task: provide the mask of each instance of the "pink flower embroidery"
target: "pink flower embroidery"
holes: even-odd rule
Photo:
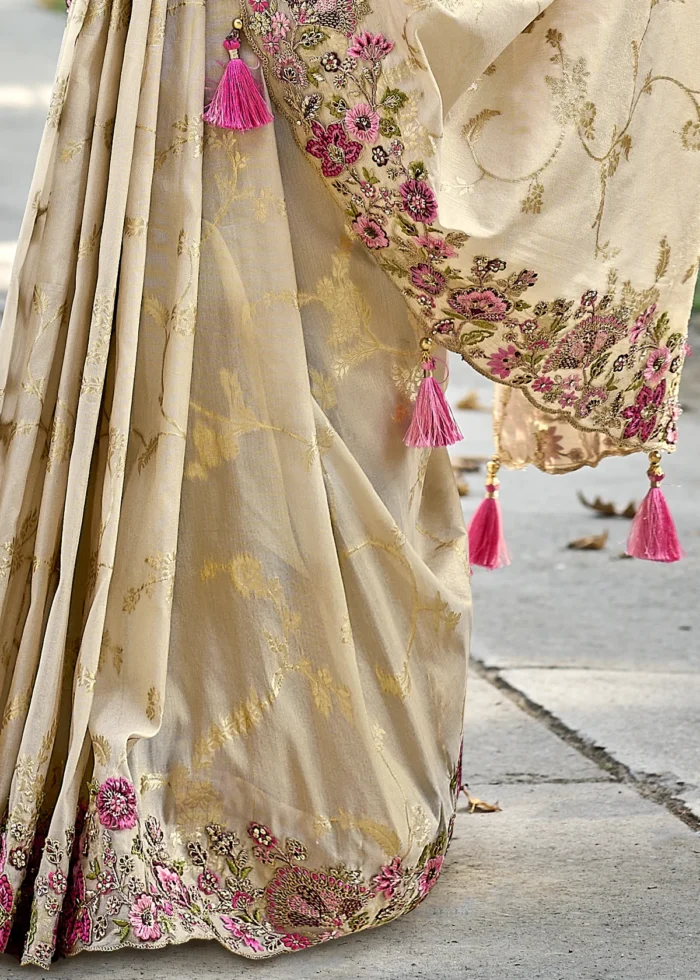
[[[365,214],[361,214],[353,221],[353,227],[366,246],[371,249],[379,249],[389,247],[389,240],[385,232],[381,226],[376,220]]]
[[[643,374],[645,379],[653,385],[659,382],[666,373],[671,363],[672,359],[671,353],[667,347],[661,347],[651,352],[647,360]]]
[[[61,923],[59,927],[62,935],[62,944],[65,950],[71,950],[79,940],[83,945],[89,945],[91,940],[91,922],[88,910],[85,906],[85,887],[83,873],[79,865],[75,864],[73,868],[70,887],[63,906]]]
[[[410,179],[400,185],[399,189],[403,202],[403,210],[407,213],[416,221],[430,223],[437,218],[438,210],[436,197],[429,185],[422,180]]]
[[[608,399],[608,391],[604,388],[598,387],[594,387],[586,390],[579,400],[576,409],[576,415],[581,418],[588,417],[597,407]]]
[[[666,393],[666,381],[662,380],[660,384],[654,389],[646,385],[642,386],[636,397],[634,405],[629,406],[622,411],[622,417],[628,420],[623,432],[623,438],[626,439],[638,436],[643,443],[649,440],[654,430],[656,424],[658,411],[662,404]]]
[[[441,293],[445,286],[446,281],[444,276],[430,265],[426,263],[421,263],[411,268],[411,282],[418,288],[432,295],[437,295]]]
[[[469,320],[482,320],[493,322],[503,320],[512,307],[512,303],[495,290],[487,289],[469,289],[455,291],[449,299],[449,305],[456,311],[460,313]]]
[[[380,118],[378,113],[371,108],[367,103],[360,102],[351,108],[345,115],[344,119],[346,128],[350,136],[368,144],[373,144],[378,135]]]
[[[373,883],[377,892],[384,894],[387,898],[391,899],[402,882],[403,876],[403,871],[401,859],[399,857],[395,857],[390,864],[382,867],[378,875],[373,878]]]
[[[534,391],[546,393],[552,390],[554,383],[551,377],[546,376],[537,378],[532,382],[532,387]]]
[[[376,62],[381,60],[393,50],[394,42],[387,39],[381,33],[376,35],[366,31],[353,38],[352,43],[346,52],[349,56],[371,62]]]
[[[101,785],[96,798],[96,806],[99,819],[102,825],[113,830],[131,829],[136,825],[137,819],[136,797],[133,785],[127,780],[121,777],[113,777],[108,779]]]
[[[169,898],[181,905],[189,905],[189,897],[188,892],[179,874],[171,868],[159,863],[154,866],[157,877],[163,891]]]
[[[128,919],[135,935],[141,940],[147,942],[158,940],[162,933],[157,917],[158,911],[157,906],[152,896],[143,892],[132,904],[128,913]]]
[[[629,338],[632,343],[637,343],[640,338],[645,332],[655,313],[657,308],[656,304],[653,304],[644,311],[636,320],[629,334]]]
[[[9,880],[4,873],[0,877],[0,910],[4,913],[0,917],[0,953],[4,952],[10,935],[12,923],[11,914],[13,906],[13,893]]]
[[[287,15],[279,11],[272,15],[271,24],[274,35],[282,39],[286,38],[291,26],[291,23]]]
[[[200,873],[197,879],[198,887],[205,895],[212,895],[219,884],[219,879],[218,875],[209,869],[206,869]]]
[[[48,874],[48,879],[51,889],[58,894],[65,894],[67,890],[67,880],[63,872],[60,868],[57,868]]]
[[[313,122],[311,126],[314,136],[306,143],[306,150],[312,156],[322,161],[322,171],[325,177],[335,177],[341,174],[346,167],[354,163],[360,155],[363,148],[361,143],[349,140],[346,131],[341,123],[333,123],[325,129],[319,122]]]
[[[293,934],[287,933],[281,935],[280,938],[285,947],[293,951],[301,950],[310,946],[312,941],[307,937],[296,933]]]
[[[456,249],[443,238],[426,235],[416,236],[415,242],[418,246],[426,249],[431,257],[438,260],[450,258],[457,255]]]
[[[257,952],[264,952],[264,946],[247,931],[242,923],[238,923],[230,917],[225,915],[221,917],[221,921],[224,926],[234,937],[243,941],[245,945]]]
[[[508,378],[514,368],[518,367],[522,356],[518,350],[512,344],[505,348],[501,348],[489,358],[487,365],[490,371],[496,376],[504,379]]]
[[[272,834],[268,828],[261,824],[253,822],[248,826],[248,834],[255,843],[264,848],[272,848],[277,844],[277,840]]]
[[[263,12],[269,8],[269,0],[249,0],[250,6],[254,12]]]
[[[282,81],[293,86],[302,87],[306,86],[308,79],[308,74],[306,66],[302,60],[294,54],[289,56],[276,60],[275,69],[275,75]]]
[[[577,398],[576,394],[571,390],[563,390],[558,402],[563,408],[570,407],[576,402]]]
[[[418,888],[421,895],[425,897],[434,886],[441,871],[444,859],[442,855],[428,860],[422,873],[418,881]]]

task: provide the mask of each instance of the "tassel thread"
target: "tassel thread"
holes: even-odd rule
[[[497,474],[501,464],[495,456],[487,465],[487,477],[485,487],[485,497],[472,517],[468,529],[470,564],[493,570],[511,564],[504,536],[501,508],[498,500],[500,483]]]
[[[423,377],[418,391],[411,423],[404,437],[404,444],[411,448],[432,448],[450,446],[462,440],[463,436],[455,420],[442,388],[433,376],[436,365],[435,359],[431,356],[432,340],[425,337],[421,342],[422,352]]]
[[[240,34],[243,28],[243,21],[237,18],[233,22],[232,30],[222,44],[228,53],[229,59],[214,95],[203,115],[203,120],[210,125],[230,130],[245,131],[265,126],[273,121],[273,117],[257,85],[250,69],[246,63],[240,56]]]
[[[626,552],[629,556],[640,559],[669,563],[677,562],[685,556],[679,541],[674,521],[661,487],[664,475],[660,465],[661,453],[653,450],[649,455],[650,465],[647,472],[650,482],[650,489],[641,504],[633,521],[628,539]]]

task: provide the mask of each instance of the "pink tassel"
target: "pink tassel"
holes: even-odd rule
[[[670,563],[681,560],[684,554],[679,542],[676,528],[666,500],[660,485],[665,477],[660,466],[661,454],[655,451],[649,454],[650,466],[647,474],[650,480],[650,489],[639,508],[631,526],[626,552],[629,556],[641,559]]]
[[[500,465],[496,458],[487,464],[486,495],[471,519],[468,530],[470,564],[493,570],[511,564],[507,549],[504,535],[501,510],[498,498],[500,482],[497,475]]]
[[[429,349],[424,344],[423,365],[424,375],[419,388],[411,423],[404,437],[404,445],[413,448],[432,448],[452,445],[462,440],[463,436],[456,423],[442,389],[432,374],[436,366],[436,362],[428,353]]]
[[[220,128],[243,131],[261,127],[272,122],[273,118],[248,66],[240,57],[240,33],[244,24],[239,18],[233,21],[233,29],[222,44],[229,54],[229,59],[214,96],[203,115],[204,122]]]

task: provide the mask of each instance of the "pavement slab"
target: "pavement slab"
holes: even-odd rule
[[[502,675],[505,681],[539,705],[544,706],[565,725],[589,742],[599,746],[639,777],[652,777],[656,783],[664,785],[700,819],[700,673],[627,672],[622,680],[618,671],[563,669],[527,670],[505,670]]]

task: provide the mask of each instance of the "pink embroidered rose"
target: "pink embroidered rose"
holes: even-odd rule
[[[644,443],[650,439],[656,425],[658,412],[663,402],[666,392],[666,380],[662,380],[660,384],[654,389],[647,385],[642,386],[635,399],[635,403],[622,411],[622,417],[628,420],[623,432],[623,438],[627,439],[636,436]]]
[[[432,295],[438,295],[443,291],[446,281],[444,276],[430,265],[426,263],[420,263],[411,268],[411,282],[418,288]]]
[[[311,128],[314,135],[306,144],[306,151],[312,156],[322,161],[322,173],[327,177],[335,177],[341,174],[346,167],[356,162],[363,149],[362,143],[349,140],[347,133],[341,123],[334,123],[325,128],[319,122],[313,122]]]
[[[345,126],[350,136],[364,143],[373,144],[378,136],[380,119],[379,114],[366,103],[360,102],[347,111],[344,118]]]
[[[418,246],[424,248],[432,258],[440,260],[451,258],[457,255],[457,250],[443,238],[429,235],[416,236],[415,241]]]
[[[102,825],[113,830],[129,829],[135,827],[137,820],[137,814],[136,797],[133,785],[127,780],[121,777],[113,777],[108,779],[101,785],[96,798],[96,806],[99,819]]]
[[[238,923],[232,918],[222,914],[221,921],[225,928],[236,938],[242,940],[245,945],[257,952],[265,952],[264,946],[250,934],[244,923]]]
[[[505,348],[501,348],[488,359],[487,365],[492,374],[502,379],[508,378],[512,371],[520,365],[522,355],[512,344]]]
[[[668,370],[672,360],[672,356],[668,348],[664,346],[658,348],[650,353],[643,372],[644,377],[650,384],[655,385],[661,380]]]
[[[434,886],[441,871],[444,859],[443,856],[438,856],[428,860],[418,880],[418,888],[420,893],[424,898]]]
[[[371,62],[380,61],[390,53],[394,46],[394,42],[387,39],[381,34],[373,34],[366,31],[352,38],[352,42],[347,51],[348,55],[355,58]]]
[[[434,193],[426,182],[415,179],[409,179],[400,185],[399,189],[402,199],[403,210],[415,221],[429,223],[435,220],[438,214],[437,201]]]
[[[644,334],[656,311],[657,305],[653,304],[644,311],[636,320],[629,333],[629,338],[632,343],[637,343],[641,336]]]
[[[281,941],[286,948],[295,951],[307,948],[311,945],[311,941],[308,937],[295,933],[287,933],[280,936]]]
[[[154,898],[147,893],[143,893],[136,898],[128,911],[128,920],[136,937],[145,942],[157,941],[161,936],[162,932],[158,920],[158,909]]]
[[[388,899],[392,898],[403,880],[403,869],[400,857],[395,857],[390,864],[382,867],[378,875],[373,878],[372,882],[377,892],[384,894]]]
[[[490,322],[496,322],[504,319],[512,307],[512,303],[497,291],[489,289],[470,289],[455,291],[449,299],[449,304],[456,312],[460,313],[469,320],[484,320]]]

